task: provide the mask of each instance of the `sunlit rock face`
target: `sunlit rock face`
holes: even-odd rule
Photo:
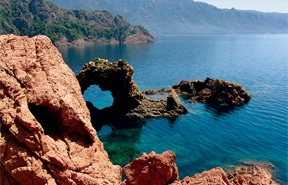
[[[251,166],[240,166],[233,169],[229,172],[225,172],[222,168],[218,167],[196,174],[191,177],[186,177],[179,181],[178,169],[175,162],[176,156],[172,151],[166,151],[161,154],[156,154],[154,151],[149,154],[143,153],[140,157],[135,159],[130,163],[123,168],[123,172],[126,179],[123,183],[123,185],[164,185],[168,184],[173,185],[197,185],[195,184],[204,185],[241,185],[245,184],[262,185],[277,185],[278,183],[273,180],[272,177],[269,166],[265,167],[266,166],[260,167],[255,165]]]
[[[161,154],[156,154],[154,151],[149,154],[143,153],[140,157],[135,159],[130,163],[123,168],[126,180],[125,179],[124,184],[129,185],[162,185],[169,184],[179,179],[178,170],[177,166],[175,162],[176,156],[172,151],[166,151]]]
[[[173,91],[169,94],[167,98],[162,100],[150,100],[139,90],[133,78],[133,67],[124,60],[120,60],[116,62],[110,62],[107,60],[97,58],[97,59],[86,64],[84,66],[77,76],[79,82],[83,93],[91,85],[98,85],[103,91],[110,90],[114,100],[112,106],[101,110],[94,107],[89,103],[87,104],[91,112],[93,123],[97,129],[98,128],[97,124],[109,124],[116,128],[131,127],[136,126],[141,121],[147,118],[164,117],[175,117],[187,112],[187,109],[183,106],[181,104],[176,93]],[[95,102],[99,97],[95,97]]]
[[[227,174],[222,168],[214,168],[195,175],[192,177],[186,177],[182,180],[175,181],[175,182],[170,185],[192,185],[196,184],[211,185],[249,185],[279,185],[278,183],[273,180],[272,179],[271,173],[266,169],[256,166],[243,166],[241,167],[236,167],[234,170]]]
[[[104,148],[90,122],[90,115],[85,102],[82,97],[80,86],[74,74],[71,70],[64,62],[61,55],[46,36],[36,36],[32,38],[9,35],[2,35],[0,38],[0,70],[0,171],[1,177],[0,184],[109,184],[119,184],[121,180],[121,170],[119,166],[112,165]]]

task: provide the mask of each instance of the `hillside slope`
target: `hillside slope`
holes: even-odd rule
[[[71,43],[82,44],[80,43],[95,42],[119,43],[130,42],[146,42],[154,40],[151,34],[142,26],[131,26],[122,16],[114,16],[110,13],[106,11],[97,11],[89,12],[85,10],[68,10],[62,9],[50,2],[45,0],[2,0],[0,3],[0,34],[12,34],[33,36],[39,34],[44,34],[50,37],[53,42],[59,45]]]
[[[63,7],[72,9],[81,8],[89,10],[107,10],[116,15],[120,14],[132,24],[140,24],[142,25],[154,34],[184,34],[207,33],[288,33],[288,14],[278,13],[266,13],[254,11],[242,11],[234,9],[220,9],[207,3],[197,2],[190,0],[181,0],[177,1],[173,0],[140,0],[136,1],[130,0],[124,0],[120,1],[114,0],[82,0],[74,1],[60,0],[49,0]]]

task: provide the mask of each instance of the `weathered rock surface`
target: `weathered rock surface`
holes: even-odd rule
[[[181,104],[176,93],[173,90],[165,100],[151,100],[144,96],[144,95],[138,88],[133,78],[133,68],[126,61],[122,60],[113,63],[103,59],[98,58],[94,62],[90,62],[86,64],[77,76],[79,82],[83,93],[91,85],[98,85],[103,91],[110,90],[114,100],[112,106],[101,110],[98,109],[89,104],[88,105],[91,112],[93,123],[109,124],[116,127],[135,126],[135,123],[146,118],[163,117],[174,117],[187,112],[187,109],[183,106]]]
[[[184,80],[172,86],[176,91],[181,96],[191,97],[190,102],[198,102],[211,104],[218,105],[222,105],[235,106],[243,104],[248,102],[251,98],[251,96],[241,85],[223,80],[206,78],[206,80]]]
[[[233,171],[228,174],[230,179],[230,183],[234,185],[250,184],[253,185],[275,185],[279,184],[272,180],[272,176],[270,172],[264,168],[260,168],[259,166],[244,166],[242,167],[236,167]]]
[[[121,181],[121,170],[119,166],[112,165],[104,148],[91,124],[89,112],[82,97],[80,86],[74,74],[64,62],[61,55],[46,36],[36,36],[32,38],[9,35],[1,35],[0,40],[0,156],[0,185],[17,184],[27,184],[31,185],[52,184],[119,184]]]
[[[272,176],[270,172],[266,169],[262,167],[256,166],[243,166],[234,168],[231,172],[227,173],[221,168],[219,167],[197,174],[192,177],[186,177],[182,180],[179,180],[178,169],[175,163],[175,154],[171,151],[167,151],[157,155],[154,151],[149,154],[143,153],[139,158],[135,159],[130,163],[123,168],[123,171],[126,179],[123,183],[123,185],[154,185],[168,184],[175,185],[197,185],[195,184],[204,185],[242,185],[246,184],[257,185],[277,185],[277,183],[272,180]]]
[[[123,184],[130,185],[164,185],[169,184],[179,179],[178,173],[178,169],[175,161],[176,155],[171,151],[167,151],[157,155],[154,151],[149,154],[143,153],[140,158],[135,159],[130,163],[123,168],[124,174],[126,179]]]
[[[263,168],[261,168],[257,166],[242,166],[244,167],[239,167],[235,168],[231,173],[226,174],[222,168],[214,168],[210,170],[202,172],[202,173],[194,175],[193,177],[186,177],[182,180],[176,181],[170,185],[226,185],[275,185],[279,184],[272,180],[272,176],[270,172]]]
[[[208,171],[205,171],[200,174],[196,174],[192,177],[185,177],[183,180],[172,183],[172,185],[198,185],[196,184],[203,185],[230,185],[229,181],[226,174],[222,168],[214,168]]]

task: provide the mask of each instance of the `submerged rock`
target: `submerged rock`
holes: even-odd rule
[[[216,105],[225,106],[235,106],[243,104],[249,102],[251,96],[241,85],[223,80],[206,78],[206,80],[184,80],[177,84],[173,85],[173,89],[175,89],[178,94],[184,96],[191,99],[187,100],[190,102],[198,102]]]
[[[36,36],[32,38],[9,35],[2,35],[0,38],[0,69],[0,165],[1,185],[16,184],[38,185],[45,184],[119,184],[121,181],[121,168],[112,164],[109,160],[108,156],[96,134],[96,133],[90,121],[90,115],[82,96],[80,86],[73,72],[64,62],[61,55],[58,51],[52,44],[49,38],[45,36]]]
[[[112,63],[107,60],[97,58],[94,62],[90,62],[86,64],[77,76],[79,82],[83,93],[91,85],[98,85],[103,91],[110,90],[113,97],[113,106],[100,110],[96,108],[91,104],[88,105],[91,113],[93,122],[96,124],[103,124],[105,123],[117,127],[135,126],[138,122],[147,118],[164,117],[175,117],[187,112],[187,109],[183,106],[181,104],[176,93],[172,91],[166,99],[162,100],[150,100],[139,90],[133,78],[133,68],[125,60],[121,60]],[[97,100],[98,96],[94,98]]]

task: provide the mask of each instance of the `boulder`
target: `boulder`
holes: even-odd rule
[[[140,157],[135,159],[130,163],[123,168],[123,171],[126,179],[123,184],[128,185],[164,185],[169,184],[179,179],[178,173],[178,169],[175,161],[176,155],[171,151],[166,151],[161,154],[156,154],[154,151],[149,154],[143,153]]]
[[[227,106],[234,106],[241,105],[248,102],[251,98],[251,95],[240,85],[235,83],[217,79],[212,79],[208,78],[205,80],[184,80],[172,86],[180,96],[181,95],[190,98],[189,102],[198,102],[216,105]]]
[[[178,96],[175,92],[171,92],[167,98],[162,100],[150,100],[139,90],[133,78],[133,67],[124,60],[120,60],[116,62],[110,62],[106,60],[98,58],[97,59],[86,64],[84,66],[77,76],[77,78],[81,87],[82,93],[91,85],[98,85],[103,91],[110,90],[113,98],[113,106],[105,108],[101,110],[89,103],[89,108],[92,116],[92,120],[96,127],[99,128],[99,124],[108,124],[114,127],[119,128],[134,126],[138,123],[147,118],[166,117],[176,117],[187,112],[187,109],[179,102]],[[95,97],[96,102],[98,97]]]
[[[82,96],[79,84],[73,72],[64,62],[61,55],[58,51],[52,44],[49,38],[45,36],[36,36],[32,38],[9,35],[2,35],[0,38],[0,69],[0,165],[1,185],[16,184],[38,185],[45,184],[120,184],[121,180],[121,168],[112,164],[109,160],[108,156],[96,134],[96,132],[90,121],[90,115]]]

